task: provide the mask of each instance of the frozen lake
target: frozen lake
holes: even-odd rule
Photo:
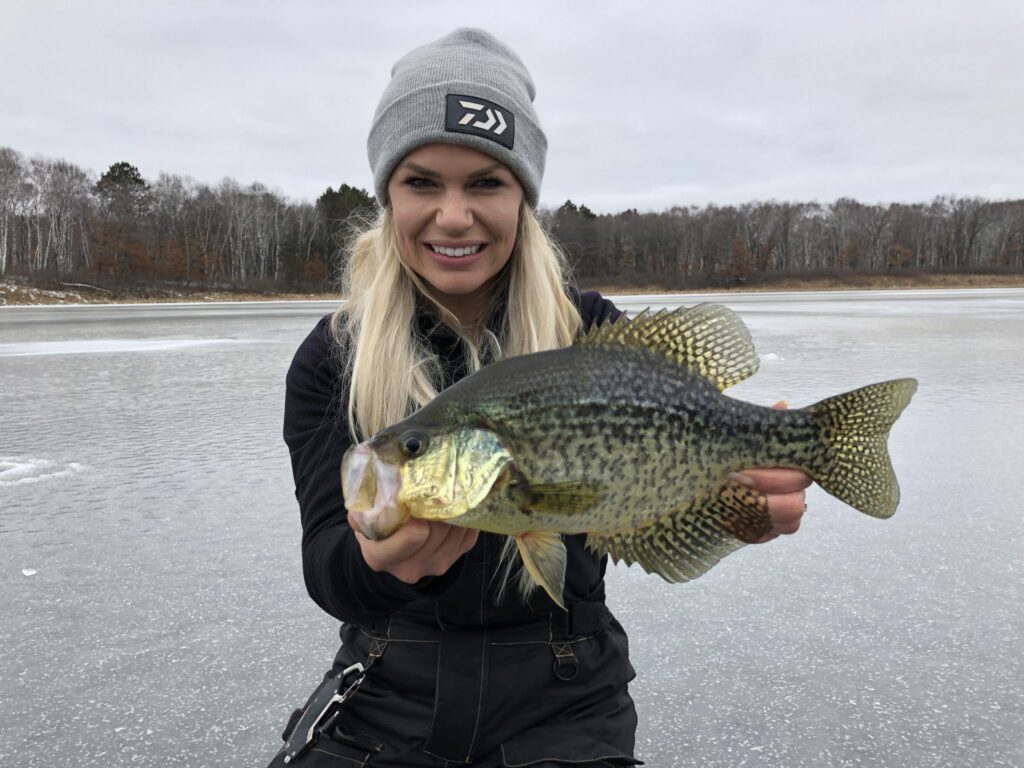
[[[281,428],[284,375],[295,347],[330,304],[267,302],[255,304],[32,307],[0,308],[0,763],[19,768],[110,766],[264,766],[279,745],[278,733],[291,710],[302,703],[337,651],[336,623],[308,600],[301,580],[298,515]],[[1024,459],[1024,290],[989,290],[628,297],[618,303],[628,309],[716,301],[733,307],[749,325],[762,360],[761,371],[730,394],[766,405],[784,397],[795,408],[872,381],[917,376],[921,387],[889,441],[904,496],[898,513],[888,522],[867,518],[813,488],[803,528],[797,535],[737,552],[697,582],[671,586],[636,569],[611,569],[608,602],[629,632],[637,679],[631,689],[641,716],[637,754],[651,766],[1024,766],[1024,620],[1022,515],[1015,495]]]

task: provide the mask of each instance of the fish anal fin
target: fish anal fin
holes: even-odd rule
[[[639,563],[648,573],[657,573],[670,582],[688,581],[705,573],[722,558],[747,543],[757,542],[771,527],[766,497],[740,483],[730,480],[725,482],[716,494],[663,516],[653,525],[631,531],[606,534],[590,532],[586,544],[601,554],[609,554],[615,561],[622,560],[628,564]]]
[[[514,537],[527,572],[535,584],[540,586],[560,608],[565,609],[563,597],[567,556],[565,546],[559,533],[530,531]],[[528,597],[524,592],[523,597]]]
[[[690,370],[694,374],[709,380],[721,391],[747,378],[757,371],[759,362],[750,334],[742,320],[731,310],[721,305],[702,304],[689,308],[682,307],[671,312],[664,310],[655,313],[645,310],[635,317],[627,319],[623,316],[613,322],[594,327],[575,341],[577,345],[621,346],[646,349]]]
[[[710,507],[705,510],[707,514],[716,518],[723,529],[744,543],[757,543],[772,527],[766,496],[747,486],[732,480],[728,480]]]

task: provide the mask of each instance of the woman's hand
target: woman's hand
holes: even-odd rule
[[[438,576],[444,574],[455,561],[474,546],[478,537],[478,531],[435,521],[427,521],[411,518],[386,539],[375,541],[367,539],[353,523],[350,515],[349,524],[358,542],[364,559],[373,571],[388,572],[405,583],[414,584],[426,576]]]
[[[797,470],[784,468],[744,469],[739,480],[766,495],[768,503],[768,512],[772,522],[772,529],[755,543],[764,543],[784,534],[791,534],[797,531],[806,508],[805,501],[805,489],[813,482],[807,475]]]
[[[772,521],[772,528],[756,543],[764,543],[772,540],[782,534],[794,534],[799,528],[802,517],[806,511],[805,490],[813,481],[809,476],[799,470],[784,468],[744,469],[738,479],[764,494],[768,501],[768,511]],[[785,401],[781,401],[772,407],[778,408],[787,408]]]

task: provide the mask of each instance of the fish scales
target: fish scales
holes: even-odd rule
[[[466,421],[471,413],[488,413],[488,427],[503,435],[523,474],[535,483],[552,484],[584,479],[599,489],[599,501],[586,513],[567,516],[530,512],[534,525],[559,527],[562,532],[577,533],[638,525],[667,513],[666,498],[687,497],[717,486],[737,460],[748,461],[765,453],[765,436],[771,419],[778,420],[780,413],[733,401],[728,408],[714,386],[643,351],[571,348],[564,353],[548,353],[510,360],[492,377],[481,377],[471,392],[460,392],[453,386],[421,412],[421,423],[431,426]],[[499,533],[511,533],[517,524],[492,504],[467,514],[465,521]],[[707,440],[713,434],[728,436],[719,446]],[[538,369],[544,373],[544,383],[539,382]],[[489,516],[497,517],[488,527]]]
[[[349,451],[342,468],[349,509],[367,536],[384,537],[408,515],[514,536],[530,582],[538,583],[560,604],[565,562],[560,534],[588,533],[588,546],[676,581],[697,577],[741,544],[758,539],[770,526],[765,497],[729,478],[732,472],[748,466],[787,466],[807,472],[829,492],[869,514],[885,518],[893,513],[900,496],[885,444],[891,426],[917,388],[912,379],[883,382],[802,409],[782,410],[762,407],[727,397],[722,390],[757,371],[757,358],[747,329],[729,309],[704,304],[693,309],[650,313],[591,330],[570,347],[499,361],[450,387],[416,413]]]

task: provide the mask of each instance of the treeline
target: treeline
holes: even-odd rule
[[[0,147],[0,275],[18,275],[40,280],[53,279],[76,280],[118,291],[143,291],[163,287],[207,288],[211,287],[280,290],[319,290],[338,269],[338,259],[353,221],[376,215],[376,202],[365,191],[342,184],[337,191],[329,187],[314,204],[289,201],[257,182],[245,187],[230,178],[213,187],[185,177],[163,173],[152,183],[143,179],[137,168],[126,162],[115,163],[97,179],[70,162],[40,158],[26,159],[12,149]]]
[[[576,276],[584,283],[661,285],[667,288],[723,284],[783,277],[833,276],[838,273],[905,274],[928,272],[1024,272],[1024,200],[994,202],[973,198],[939,197],[929,203],[869,205],[845,198],[832,203],[753,202],[738,206],[675,207],[660,213],[639,213],[635,209],[612,215],[598,215],[569,201],[549,216],[549,224],[573,259]]]
[[[147,182],[129,162],[115,163],[97,179],[68,161],[25,157],[10,148],[0,147],[0,276],[18,275],[37,281],[84,282],[110,290],[140,292],[173,288],[200,289],[211,287],[268,290],[329,290],[354,222],[374,217],[377,202],[366,191],[343,184],[326,190],[315,203],[290,201],[258,183],[244,186],[229,178],[214,186],[167,173]],[[1024,271],[1024,200],[995,202],[972,198],[940,197],[929,203],[869,205],[845,198],[832,203],[755,202],[739,206],[676,207],[656,214],[633,210],[599,216],[569,200],[557,210],[541,211],[543,220],[571,257],[581,283],[659,285],[674,288],[791,276],[806,277],[835,273]]]

